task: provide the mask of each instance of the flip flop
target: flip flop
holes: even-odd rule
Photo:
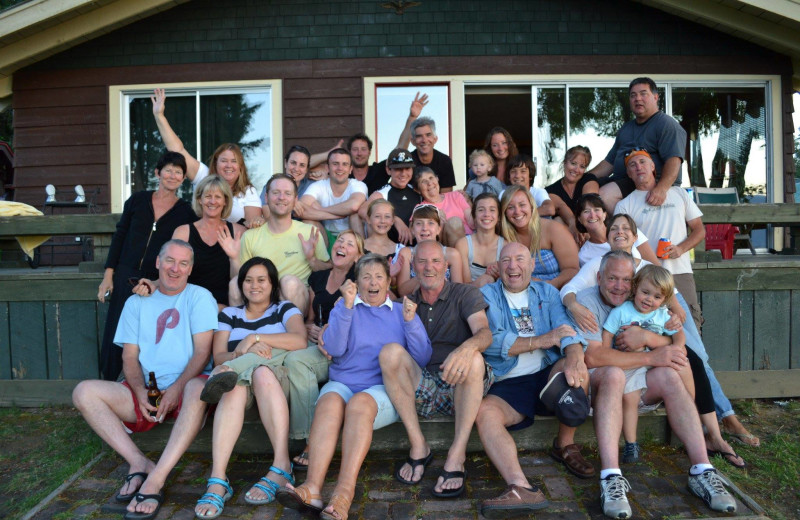
[[[252,486],[252,487],[260,490],[266,494],[266,498],[262,499],[251,499],[249,495],[249,491],[245,494],[244,499],[248,504],[255,505],[264,505],[275,501],[277,493],[282,487],[282,486],[265,476],[260,478],[258,482]],[[295,481],[292,475],[274,466],[270,466],[268,472],[273,472],[286,479],[290,483],[294,485]],[[264,484],[260,484],[263,480]]]
[[[409,485],[418,484],[424,476],[425,469],[432,461],[434,456],[431,449],[426,457],[419,459],[413,459],[409,456],[405,461],[398,463],[394,475],[395,479],[401,483]],[[412,469],[412,476],[416,468],[421,465],[423,466],[423,472],[419,480],[416,481],[403,479],[400,475],[400,470],[404,464],[408,463]]]
[[[750,433],[744,434],[740,433],[724,432],[728,435],[735,441],[750,447],[760,447],[760,440],[754,435]]]
[[[713,450],[707,450],[708,457],[713,457],[718,455],[722,457],[725,461],[736,468],[743,469],[747,467],[746,462],[742,459],[742,465],[738,464],[734,461],[738,458],[742,458],[733,452],[729,452]]]
[[[124,515],[123,520],[151,520],[156,518],[164,500],[163,491],[156,494],[145,494],[137,493],[134,498],[137,504],[139,504],[148,500],[152,500],[156,501],[157,505],[156,509],[150,513],[131,512],[127,511]]]
[[[459,496],[465,491],[466,477],[466,471],[449,471],[442,469],[439,476],[443,478],[442,484],[451,479],[462,478],[462,484],[460,487],[453,489],[447,489],[440,492],[435,491],[435,486],[431,491],[432,495],[439,498],[454,498]]]
[[[224,394],[230,391],[235,387],[238,380],[238,374],[230,369],[229,371],[221,372],[210,377],[206,382],[200,396],[201,401],[211,404],[217,404]]]
[[[302,453],[296,456],[292,459],[293,467],[294,471],[304,471],[308,469],[308,464],[304,464],[297,462],[299,458],[300,459],[304,459],[308,460],[308,451],[303,451]]]
[[[121,494],[117,494],[115,498],[116,501],[121,503],[130,502],[134,498],[138,491],[141,486],[148,477],[148,473],[142,472],[135,472],[127,475],[124,479],[124,483],[128,483],[133,479],[138,477],[142,479],[138,486],[131,492],[125,495]]]

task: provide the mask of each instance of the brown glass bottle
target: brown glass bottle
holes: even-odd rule
[[[149,382],[147,387],[147,391],[148,401],[150,405],[157,408],[161,397],[161,392],[158,388],[154,372],[149,372]],[[151,410],[150,414],[152,417],[156,417],[156,412]]]

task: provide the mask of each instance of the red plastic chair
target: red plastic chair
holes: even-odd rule
[[[706,243],[705,247],[707,251],[713,249],[720,250],[723,259],[732,259],[734,252],[734,242],[736,234],[739,233],[739,228],[730,224],[705,224],[706,235],[705,239]]]

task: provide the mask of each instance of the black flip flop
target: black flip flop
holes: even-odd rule
[[[721,456],[728,464],[739,469],[743,469],[747,467],[746,462],[742,459],[742,465],[737,464],[731,459],[740,458],[735,452],[729,452],[713,450],[707,450],[708,457],[713,457],[717,455]]]
[[[460,478],[462,479],[462,485],[458,488],[445,490],[438,492],[433,489],[431,491],[432,495],[439,498],[455,498],[461,495],[465,491],[466,477],[466,471],[449,471],[442,469],[440,475],[443,479],[442,484],[451,479]]]
[[[403,484],[412,485],[418,484],[424,476],[424,468],[423,473],[418,481],[407,480],[402,478],[400,475],[400,470],[404,464],[408,463],[412,469],[412,477],[416,467],[422,465],[425,469],[432,462],[433,458],[432,449],[425,458],[419,459],[413,459],[409,456],[405,461],[398,462],[394,475],[396,480]]]
[[[141,486],[147,478],[148,474],[144,472],[135,472],[127,475],[124,480],[125,483],[128,483],[135,478],[138,477],[142,478],[142,480],[138,487],[131,492],[125,495],[121,494],[117,494],[115,498],[116,501],[122,503],[130,502],[134,498],[138,491]]]
[[[200,396],[201,401],[211,404],[217,404],[224,394],[230,391],[235,387],[238,380],[238,374],[231,370],[212,375],[206,382]]]
[[[138,504],[147,500],[152,500],[156,501],[157,505],[156,509],[152,513],[126,512],[123,518],[125,520],[151,520],[156,518],[164,500],[163,491],[156,494],[144,494],[138,493],[135,495],[135,499]]]
[[[308,467],[308,464],[301,464],[295,460],[299,458],[308,460],[308,451],[304,451],[292,459],[293,467],[294,471],[306,471]]]

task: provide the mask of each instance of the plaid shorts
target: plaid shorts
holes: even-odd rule
[[[441,372],[432,373],[423,367],[420,382],[415,392],[415,401],[417,414],[426,419],[436,414],[451,416],[455,414],[454,397],[454,387],[441,379]],[[484,361],[485,368],[483,394],[485,396],[494,381],[492,366]]]

